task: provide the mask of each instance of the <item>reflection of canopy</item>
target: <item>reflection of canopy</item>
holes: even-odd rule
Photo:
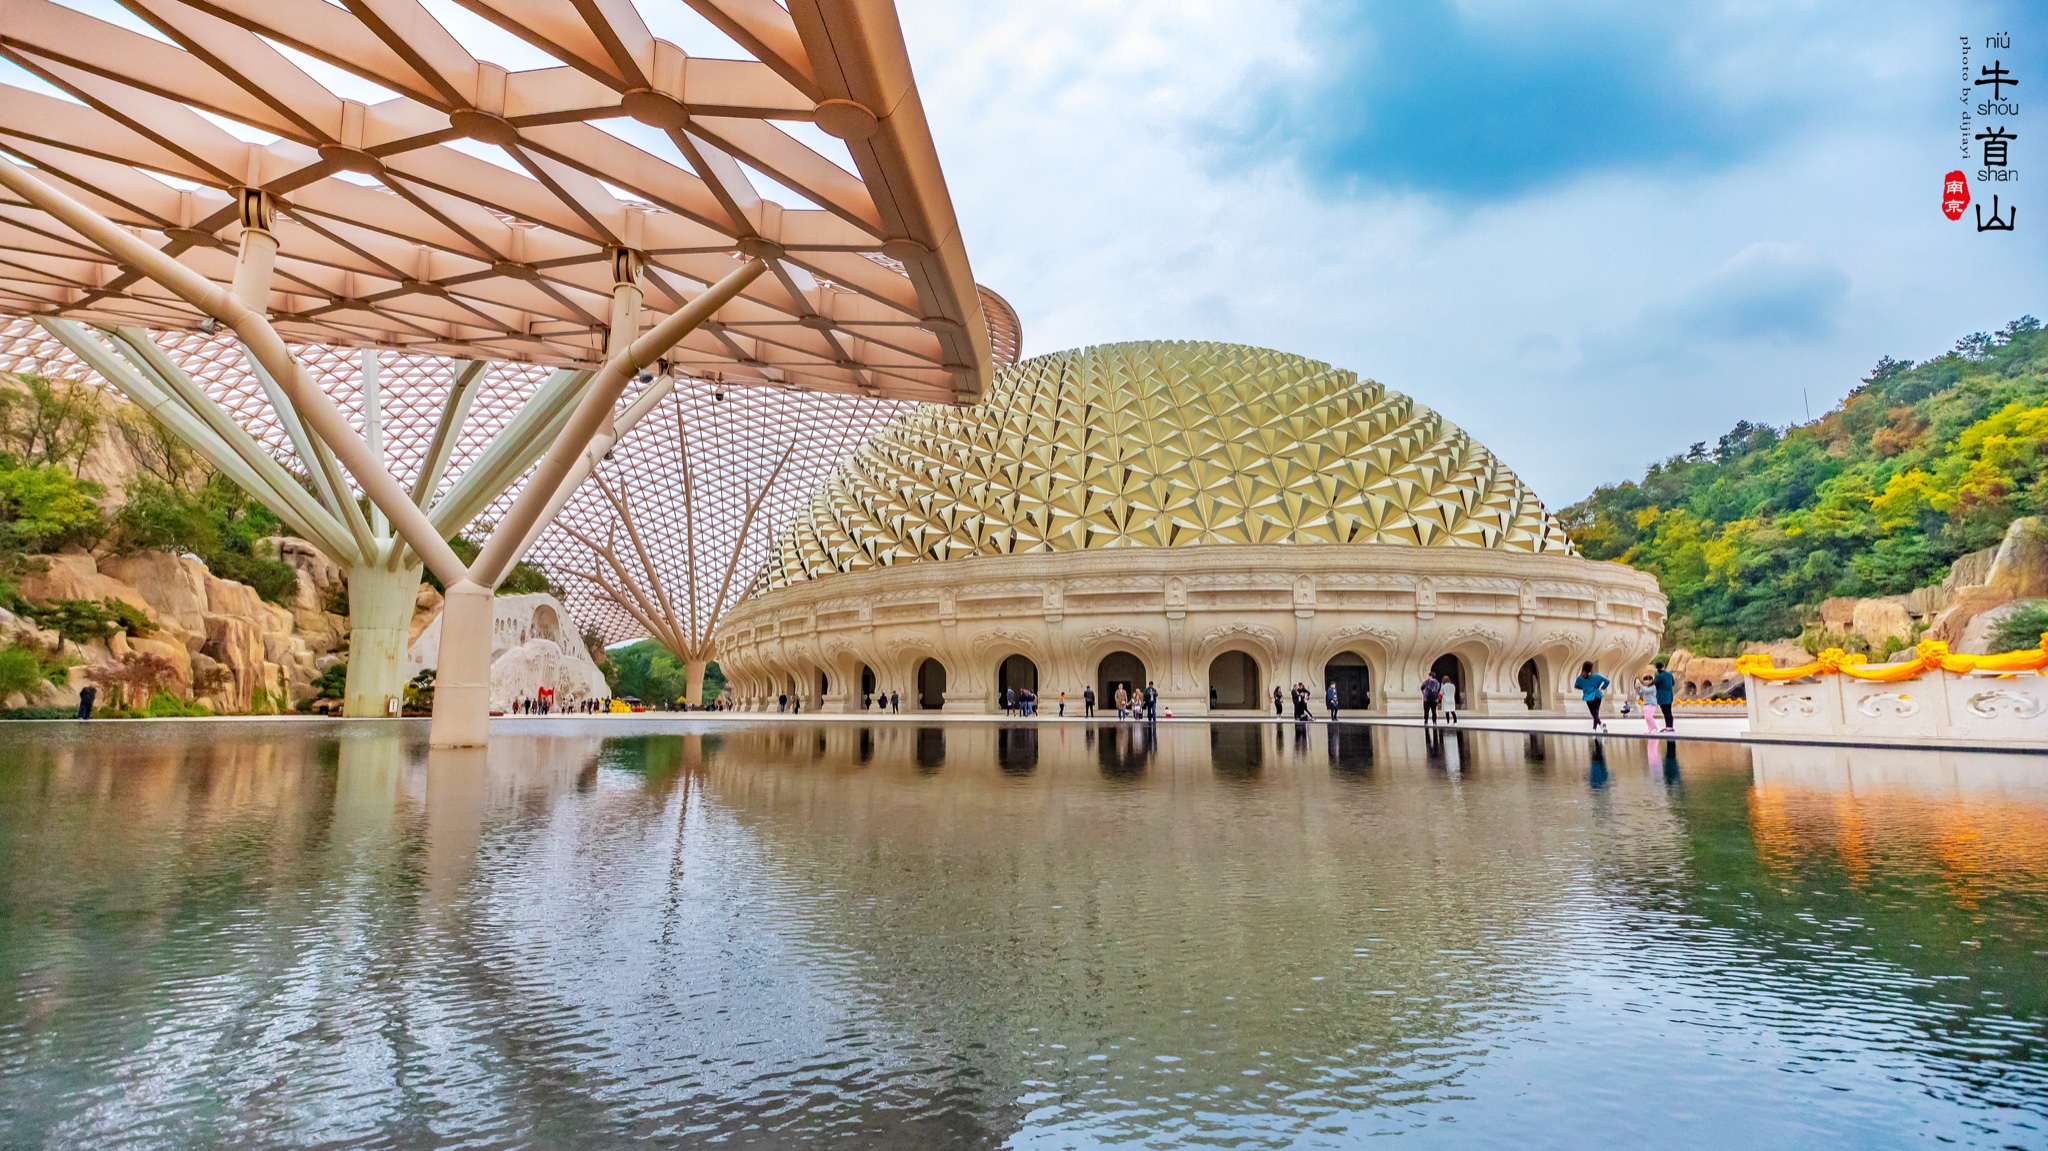
[[[692,0],[689,6],[465,0],[463,8],[400,0],[341,5],[319,0],[127,0],[104,20],[48,0],[0,0],[0,52],[22,68],[0,86],[0,148],[49,183],[221,286],[237,280],[238,246],[252,228],[276,237],[275,278],[253,280],[279,332],[292,342],[377,345],[476,358],[593,367],[604,357],[615,275],[639,271],[648,293],[643,329],[737,268],[739,254],[766,259],[770,270],[669,354],[685,373],[948,403],[978,393],[995,366],[996,346],[1015,347],[1015,320],[998,307],[993,343],[960,239],[889,2]],[[193,307],[10,193],[0,196],[0,311],[185,330],[201,319]]]

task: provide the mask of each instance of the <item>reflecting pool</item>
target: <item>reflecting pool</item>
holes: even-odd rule
[[[0,724],[0,1147],[499,1146],[1171,1147],[1510,1146],[2048,1146],[2048,758],[1744,747],[1348,726],[701,723],[569,719],[504,727],[490,753],[427,753],[420,724]]]

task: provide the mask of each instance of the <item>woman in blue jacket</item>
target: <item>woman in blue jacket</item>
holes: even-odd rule
[[[1591,661],[1585,661],[1582,666],[1582,673],[1574,682],[1574,688],[1580,691],[1591,716],[1595,731],[1606,731],[1606,724],[1601,720],[1600,713],[1605,691],[1609,685],[1609,680],[1596,672]]]

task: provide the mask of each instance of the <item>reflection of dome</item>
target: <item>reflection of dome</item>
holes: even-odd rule
[[[827,574],[921,561],[1023,553],[1212,544],[1395,544],[1569,553],[1559,524],[1511,471],[1461,430],[1407,397],[1323,363],[1264,349],[1218,343],[1144,342],[1103,346],[1036,357],[1002,373],[983,402],[965,409],[926,405],[864,446],[830,478],[786,530],[756,589],[760,592]]]

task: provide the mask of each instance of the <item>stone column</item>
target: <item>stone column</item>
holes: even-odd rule
[[[402,701],[404,685],[403,671],[411,621],[422,575],[420,567],[410,566],[394,571],[378,566],[351,566],[348,577],[350,631],[344,713],[348,717],[383,717],[397,714],[391,701]]]
[[[431,744],[436,747],[478,747],[487,745],[488,737],[494,598],[491,590],[465,578],[447,588],[440,625],[440,641]]]

